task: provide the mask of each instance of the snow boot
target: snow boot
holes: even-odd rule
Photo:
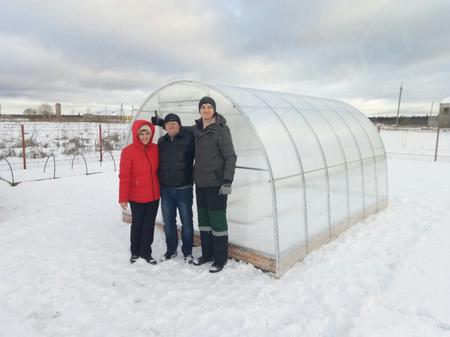
[[[148,264],[156,265],[157,263],[157,261],[153,258],[150,256],[149,258],[145,258],[146,262],[150,263]]]
[[[177,252],[172,253],[168,252],[166,252],[161,259],[161,261],[166,261],[176,257],[177,256]]]
[[[220,271],[227,262],[228,258],[228,235],[220,236],[214,236],[213,234],[212,238],[213,242],[214,255],[214,264],[218,266],[222,266],[219,271]]]
[[[198,266],[202,265],[206,263],[214,261],[215,260],[211,257],[208,258],[204,256],[200,256],[199,258],[194,260],[193,263],[193,265]]]
[[[224,267],[224,264],[218,264],[215,262],[214,262],[209,269],[209,272],[212,273],[216,273],[222,271]]]

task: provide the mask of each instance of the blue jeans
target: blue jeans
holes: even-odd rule
[[[193,201],[193,187],[191,186],[182,189],[166,187],[161,186],[161,205],[164,224],[164,230],[166,239],[167,251],[169,253],[174,253],[177,251],[178,243],[178,236],[176,220],[177,212],[177,208],[180,215],[181,221],[182,253],[186,256],[192,254],[193,238],[193,213],[192,209]]]

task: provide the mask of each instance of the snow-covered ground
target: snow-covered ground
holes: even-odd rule
[[[278,280],[246,264],[230,261],[222,273],[210,274],[207,266],[195,267],[184,263],[181,257],[153,266],[140,260],[134,265],[129,264],[129,225],[121,222],[117,196],[117,172],[24,183],[12,187],[0,180],[0,271],[0,336],[10,337],[55,336],[134,336],[384,336],[450,336],[450,163],[389,158],[390,203],[387,209],[350,228],[337,239],[314,252]],[[164,236],[157,230],[153,248],[155,257],[160,257],[165,251]],[[193,255],[200,254],[197,247]]]

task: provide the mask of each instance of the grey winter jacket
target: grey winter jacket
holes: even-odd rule
[[[216,122],[203,129],[203,124],[202,119],[196,120],[194,126],[184,129],[193,133],[195,138],[195,153],[194,176],[194,180],[198,188],[220,186],[224,183],[232,183],[235,171],[237,157],[235,153],[230,130],[226,124],[226,119],[221,115],[216,112]]]

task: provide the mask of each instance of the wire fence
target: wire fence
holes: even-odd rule
[[[423,160],[446,161],[450,161],[450,129],[444,128],[407,128],[385,127],[379,127],[378,129],[381,137],[385,145],[387,155],[391,157],[408,158],[413,158]]]
[[[69,123],[31,122],[23,124],[12,122],[0,123],[0,179],[15,185],[21,182],[48,179],[55,179],[61,177],[85,174],[93,174],[117,170],[117,162],[119,158],[121,149],[124,145],[129,125],[123,124]]]
[[[2,122],[0,126],[0,179],[15,185],[22,182],[78,175],[93,174],[117,170],[120,152],[125,143],[128,130],[128,124],[116,124],[35,122],[30,122],[23,124],[15,122]],[[413,158],[421,160],[450,161],[450,129],[430,128],[402,128],[378,126],[379,133],[385,145],[386,152],[389,157],[406,158]]]

